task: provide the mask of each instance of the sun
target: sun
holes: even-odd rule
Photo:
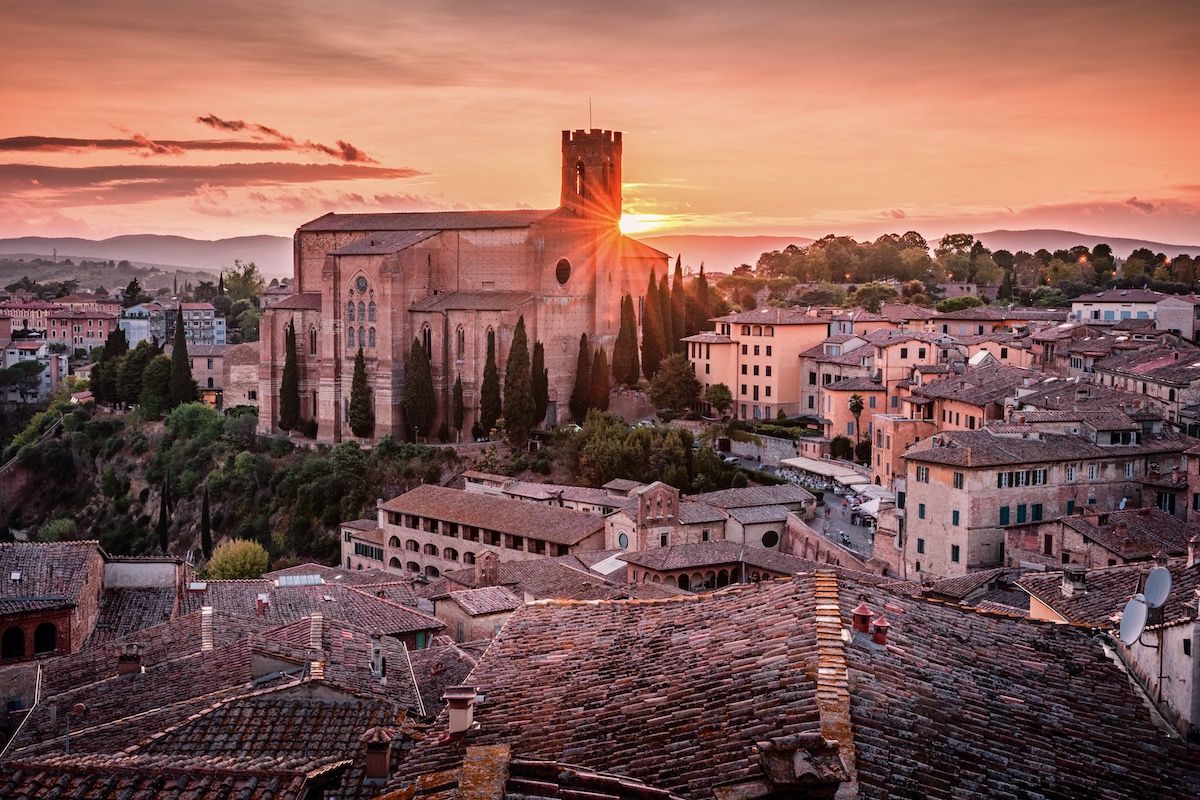
[[[666,218],[662,215],[654,214],[636,214],[622,213],[619,223],[621,233],[627,235],[651,232],[667,226]]]

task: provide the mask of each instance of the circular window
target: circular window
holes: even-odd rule
[[[621,533],[618,538],[618,542],[621,549],[627,549],[629,541],[627,534]]]
[[[359,276],[356,281],[356,287],[360,293],[365,292],[368,286],[367,279],[363,276]]]
[[[770,530],[763,534],[761,541],[763,546],[766,548],[773,548],[779,544],[779,536],[776,531]]]
[[[565,285],[568,280],[569,280],[571,272],[571,267],[570,262],[564,258],[558,261],[556,269],[556,279],[560,285]]]

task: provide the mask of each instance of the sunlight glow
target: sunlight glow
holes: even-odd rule
[[[621,233],[626,235],[650,232],[669,227],[670,223],[665,215],[653,214],[635,214],[623,213],[620,219],[619,225]]]

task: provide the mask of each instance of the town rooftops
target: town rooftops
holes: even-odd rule
[[[500,561],[497,566],[497,584],[513,592],[538,600],[546,599],[581,600],[623,598],[637,595],[622,581],[614,580],[589,570],[581,564],[572,564],[573,556],[557,558],[545,558],[513,562]],[[476,571],[472,568],[443,572],[442,586],[434,596],[446,596],[460,586],[471,588],[476,587]]]
[[[1062,524],[1078,532],[1087,539],[1127,560],[1150,559],[1161,553],[1171,556],[1182,556],[1188,552],[1188,542],[1200,529],[1156,508],[1145,507],[1099,514],[1071,515],[1061,519]]]
[[[409,311],[426,312],[437,312],[453,310],[483,310],[506,311],[512,310],[534,299],[532,294],[522,291],[492,291],[470,290],[429,295],[414,302],[410,307]]]
[[[94,558],[104,558],[98,540],[44,543],[18,542],[0,544],[0,614],[75,606],[86,580],[89,566]]]
[[[1092,303],[1155,303],[1170,296],[1160,292],[1143,289],[1111,289],[1096,293],[1081,295],[1071,299],[1073,304]]]
[[[328,213],[299,227],[300,232],[357,232],[430,231],[514,228],[527,228],[553,214],[554,210],[514,210],[510,211],[447,211],[345,214]]]
[[[618,558],[634,566],[657,571],[687,570],[733,564],[744,564],[748,567],[767,570],[780,575],[792,574],[814,568],[813,562],[773,550],[746,545],[730,541],[708,541],[635,551],[621,554]]]
[[[453,591],[449,592],[449,598],[459,605],[468,614],[472,616],[484,616],[499,613],[510,612],[523,605],[523,600],[502,586],[487,586],[483,587]]]
[[[575,545],[604,528],[604,520],[595,514],[488,495],[457,490],[426,484],[384,503],[382,507],[385,511],[450,521],[517,536],[528,537],[565,545]]]
[[[801,308],[787,308],[766,307],[747,311],[737,312],[711,319],[715,322],[720,322],[736,324],[765,325],[815,325],[828,326],[829,322],[828,318],[811,315]]]
[[[321,310],[321,294],[318,292],[307,292],[301,293],[293,294],[274,303],[269,307],[273,310],[275,309],[284,310]]]
[[[688,496],[688,500],[704,503],[721,509],[769,505],[791,505],[815,502],[815,497],[800,486],[789,483],[773,486],[761,486],[722,490]]]
[[[903,458],[922,463],[932,463],[981,468],[1005,465],[1022,465],[1086,459],[1109,459],[1117,457],[1182,452],[1193,444],[1194,440],[1165,430],[1162,436],[1143,436],[1137,444],[1107,447],[1096,444],[1081,436],[1040,431],[1028,438],[1018,435],[1001,435],[990,426],[981,430],[944,431],[918,443],[904,454]]]
[[[880,381],[875,381],[867,377],[850,377],[828,384],[823,388],[827,391],[849,391],[854,392],[865,391],[869,392],[874,391],[886,391],[887,387]]]
[[[920,387],[919,394],[930,398],[952,400],[980,406],[998,402],[1015,394],[1017,388],[1024,385],[1025,381],[1040,377],[1038,372],[999,364],[970,368],[961,374],[954,374],[944,379],[931,382]]]
[[[1120,614],[1129,599],[1144,589],[1146,576],[1158,565],[1153,561],[1087,570],[1077,574],[1082,580],[1082,588],[1067,594],[1063,591],[1064,576],[1062,572],[1027,573],[1016,581],[1017,585],[1069,622],[1109,629],[1119,628]],[[1197,592],[1200,588],[1200,566],[1188,567],[1183,559],[1172,559],[1166,564],[1172,578],[1170,592],[1162,607],[1161,625],[1169,625],[1197,619]]]

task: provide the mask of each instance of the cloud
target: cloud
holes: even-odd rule
[[[197,122],[217,129],[238,132],[246,130],[271,138],[288,145],[294,150],[309,150],[322,153],[349,163],[366,163],[373,164],[378,162],[371,158],[362,150],[343,140],[337,140],[336,147],[310,141],[300,142],[294,138],[270,127],[256,123],[249,123],[242,120],[225,120],[210,114],[196,118]]]
[[[1155,214],[1160,208],[1153,203],[1140,201],[1136,197],[1132,197],[1125,201],[1125,205],[1146,214]]]
[[[0,139],[0,151],[17,152],[81,152],[111,150],[142,151],[148,148],[160,148],[173,155],[177,155],[185,151],[286,151],[295,149],[283,142],[273,141],[223,140],[153,140],[135,133],[130,138],[114,139],[101,139],[29,136],[12,137]]]
[[[257,189],[248,192],[244,197],[260,211],[275,214],[319,214],[334,210],[342,212],[373,211],[452,210],[451,206],[437,198],[411,194],[378,193],[368,194],[344,191],[327,191],[314,187],[298,189],[281,189],[277,190]],[[215,208],[228,207],[226,202],[212,203]],[[203,207],[197,206],[195,210],[209,214]]]
[[[345,181],[406,179],[424,175],[422,171],[410,168],[391,168],[341,164],[241,163],[200,166],[157,164],[138,164],[73,168],[23,164],[0,164],[0,194],[27,198],[38,203],[74,207],[101,204],[123,204],[147,202],[161,199],[198,196],[202,190],[211,193],[216,186],[225,189]]]
[[[894,219],[898,220],[905,219],[909,216],[903,209],[893,209],[891,210],[881,212],[881,216],[888,219]]]

